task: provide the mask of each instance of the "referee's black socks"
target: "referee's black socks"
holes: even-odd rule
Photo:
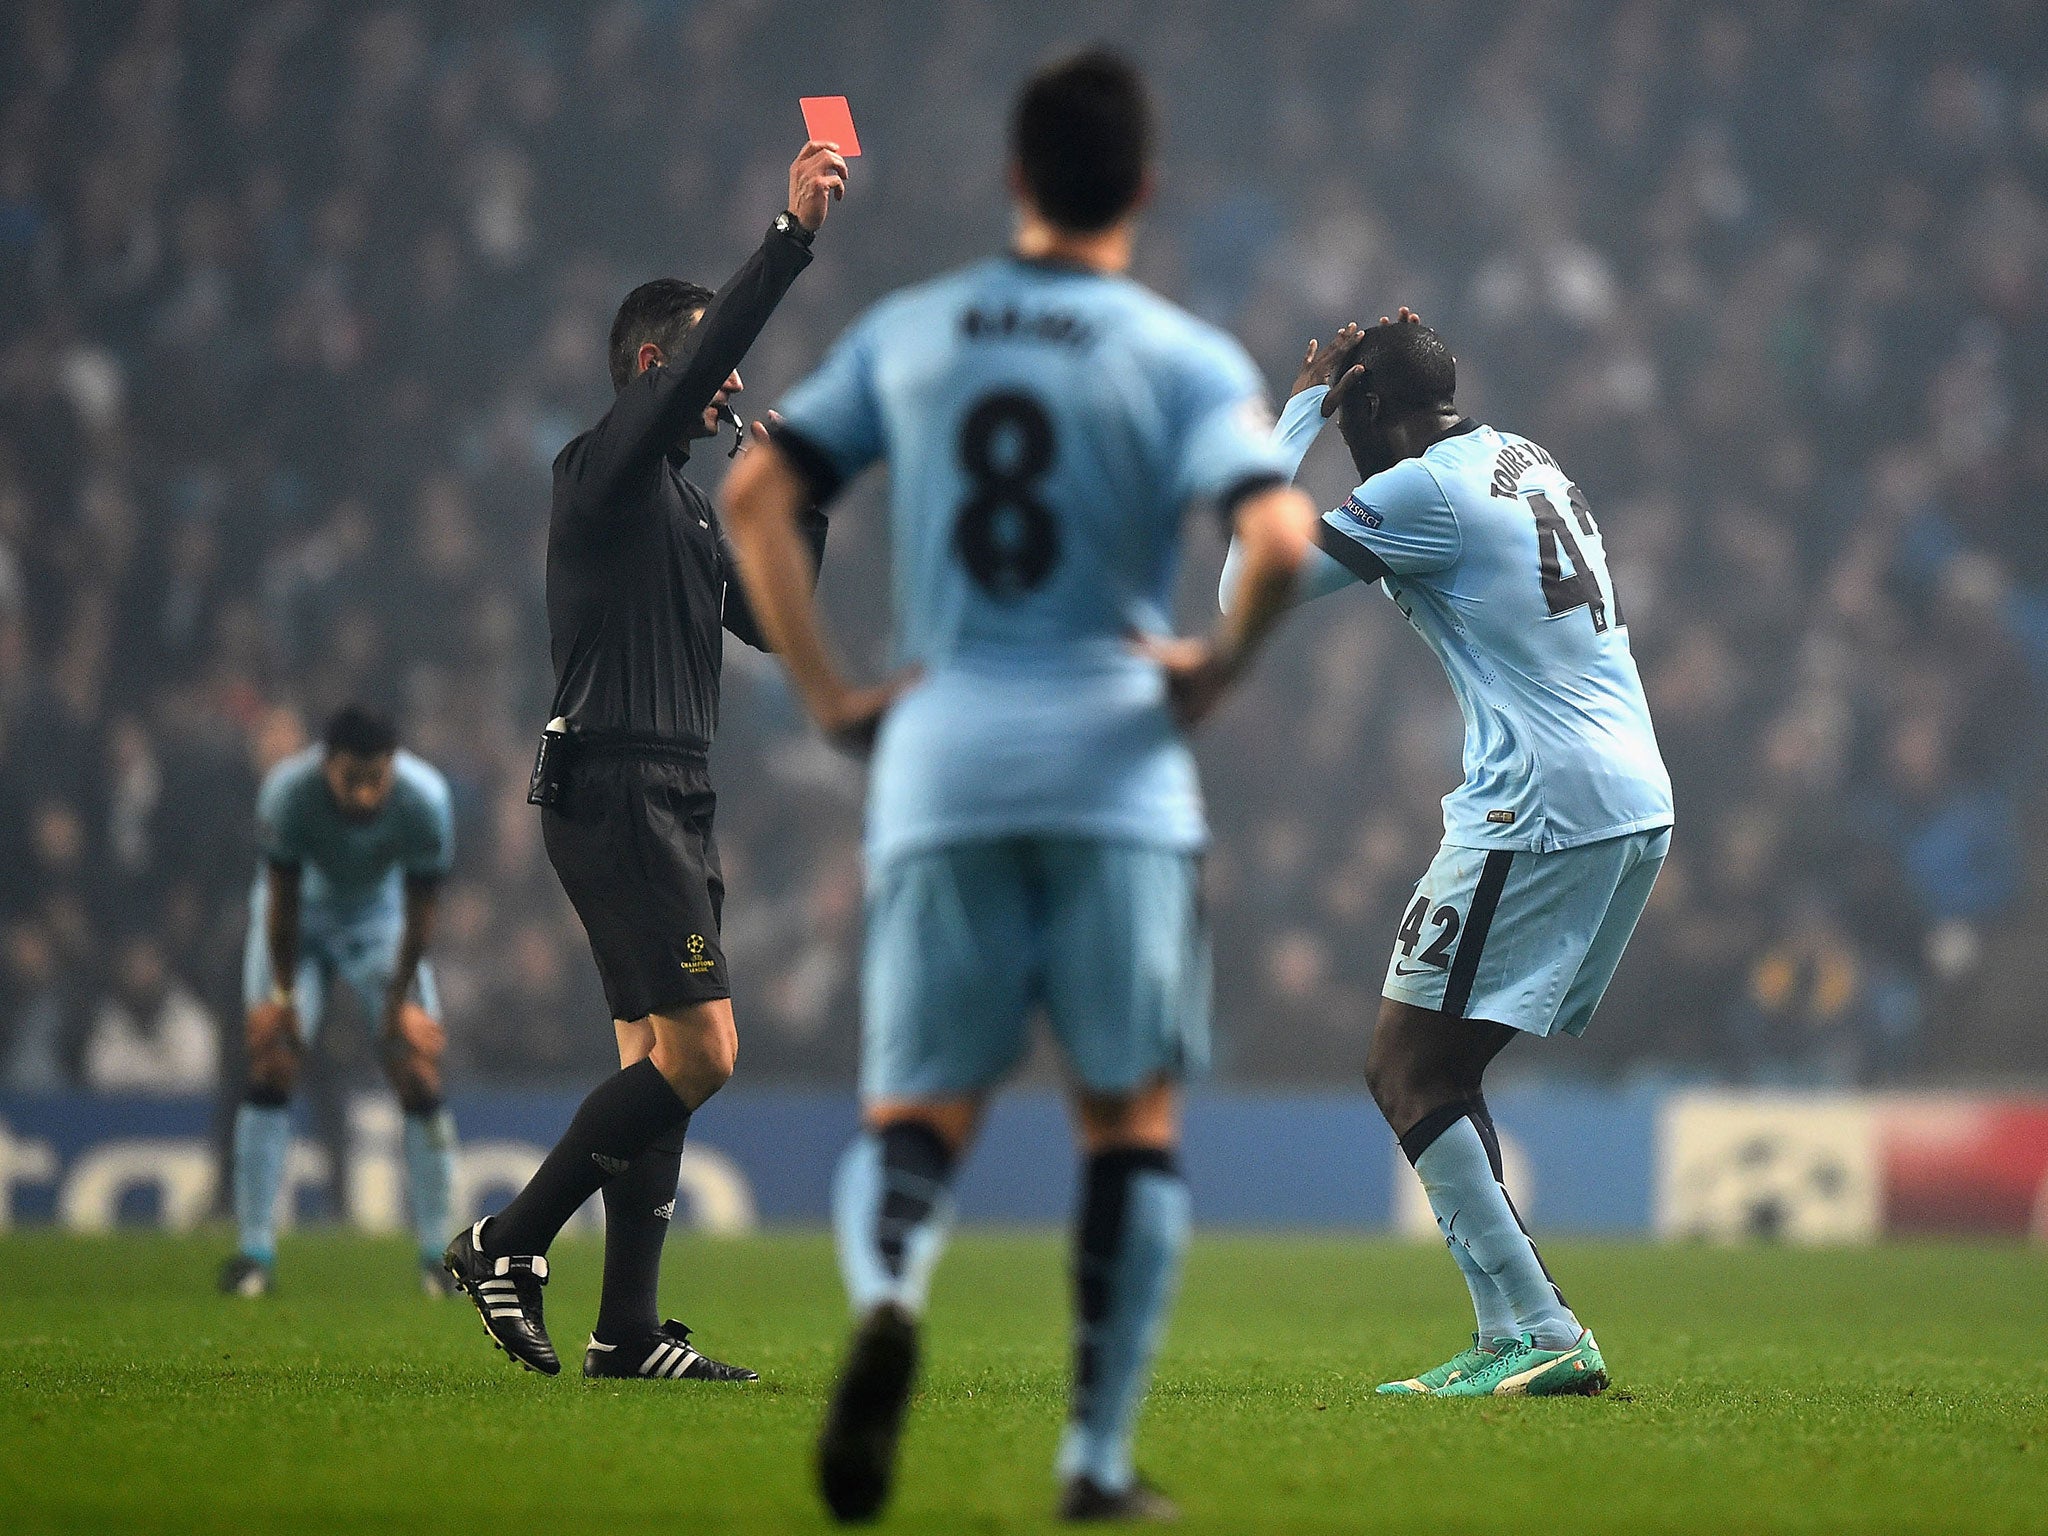
[[[630,1168],[659,1141],[673,1144],[678,1157],[691,1112],[651,1060],[644,1059],[602,1083],[585,1098],[568,1129],[521,1192],[484,1227],[483,1244],[488,1256],[545,1253],[555,1236],[591,1194]]]
[[[626,1344],[651,1334],[660,1326],[658,1287],[662,1252],[674,1210],[687,1123],[657,1138],[626,1171],[603,1185],[605,1229],[602,1289],[595,1336],[606,1344]]]

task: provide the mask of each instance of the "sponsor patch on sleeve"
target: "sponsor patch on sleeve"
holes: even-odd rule
[[[1383,526],[1384,518],[1365,504],[1353,493],[1347,497],[1341,510],[1345,511],[1371,529],[1379,529]]]

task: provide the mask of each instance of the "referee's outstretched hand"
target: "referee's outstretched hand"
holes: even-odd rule
[[[829,203],[845,196],[849,168],[834,144],[813,140],[807,142],[790,167],[788,210],[807,231],[815,234],[825,221]]]

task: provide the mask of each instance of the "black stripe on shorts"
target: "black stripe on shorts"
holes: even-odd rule
[[[1445,987],[1442,1010],[1449,1016],[1461,1018],[1465,1016],[1486,940],[1514,856],[1513,851],[1496,849],[1487,853]]]

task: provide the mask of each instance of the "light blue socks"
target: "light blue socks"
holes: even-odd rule
[[[1438,1220],[1439,1231],[1444,1231],[1451,1253],[1466,1281],[1475,1312],[1475,1331],[1481,1343],[1518,1335],[1519,1331],[1515,1315],[1502,1292],[1462,1242],[1451,1241],[1440,1216]]]
[[[1075,1251],[1077,1342],[1073,1398],[1055,1465],[1062,1480],[1084,1475],[1105,1491],[1121,1492],[1133,1482],[1132,1441],[1136,1417],[1177,1285],[1191,1224],[1190,1194],[1169,1150],[1124,1148],[1098,1154],[1088,1159]]]
[[[1121,1148],[1089,1159],[1076,1243],[1077,1337],[1074,1396],[1056,1465],[1062,1479],[1084,1475],[1106,1491],[1123,1491],[1133,1480],[1131,1445],[1134,1424],[1176,1285],[1191,1223],[1188,1193],[1170,1151]],[[920,1316],[951,1223],[953,1156],[929,1126],[901,1124],[861,1136],[842,1157],[834,1181],[834,1223],[842,1275],[856,1315],[888,1302]]]
[[[274,1262],[278,1200],[293,1130],[288,1103],[262,1104],[246,1101],[239,1108],[235,1122],[232,1161],[234,1209],[239,1231],[239,1252],[244,1256],[267,1265]]]
[[[861,1317],[883,1302],[895,1303],[915,1317],[924,1311],[933,1270],[942,1252],[951,1225],[952,1205],[948,1187],[955,1159],[938,1135],[926,1125],[902,1123],[862,1135],[846,1150],[836,1172],[833,1191],[834,1226],[842,1275],[854,1313]]]
[[[1538,1347],[1562,1350],[1576,1341],[1582,1329],[1543,1267],[1531,1240],[1522,1228],[1493,1169],[1479,1131],[1467,1114],[1459,1113],[1412,1159],[1439,1225],[1470,1286],[1483,1340],[1509,1333],[1532,1334]],[[1489,1333],[1488,1311],[1479,1281],[1489,1281],[1512,1318],[1512,1325]]]
[[[443,1105],[424,1113],[405,1113],[403,1121],[403,1155],[406,1169],[408,1201],[422,1264],[438,1265],[450,1234],[455,1145],[455,1131],[452,1115]]]

